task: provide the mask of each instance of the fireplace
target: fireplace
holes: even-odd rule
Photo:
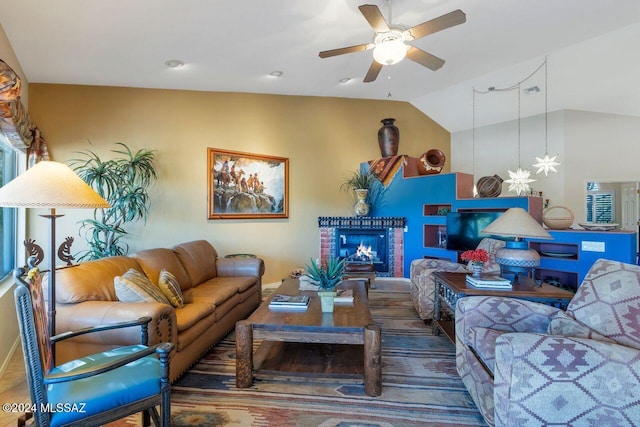
[[[320,257],[324,260],[330,257],[347,258],[351,261],[359,261],[363,263],[371,262],[378,276],[385,277],[404,277],[403,264],[404,260],[403,255],[404,229],[406,222],[405,217],[319,217],[320,237]],[[359,249],[369,254],[362,256],[356,256]]]
[[[372,263],[375,272],[389,272],[388,229],[362,229],[340,228],[335,230],[336,236],[335,249],[333,256],[345,259],[349,262]]]

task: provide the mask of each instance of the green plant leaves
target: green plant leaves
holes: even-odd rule
[[[134,153],[125,143],[117,142],[119,149],[110,150],[121,157],[104,160],[96,153],[90,150],[78,152],[83,157],[71,160],[71,165],[78,175],[110,204],[110,208],[95,210],[93,218],[81,221],[89,249],[79,257],[79,260],[94,259],[110,256],[128,254],[128,246],[122,239],[129,234],[122,228],[123,224],[141,219],[146,220],[150,202],[147,188],[158,178],[155,168],[155,150],[141,149]]]
[[[305,266],[307,272],[305,275],[319,284],[319,288],[325,290],[332,290],[340,283],[344,267],[344,259],[330,257],[326,262],[322,262],[320,266],[310,258],[311,263]]]

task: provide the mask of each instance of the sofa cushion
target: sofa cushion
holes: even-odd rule
[[[119,300],[125,302],[158,302],[170,305],[169,301],[165,298],[160,289],[156,286],[142,273],[134,269],[130,269],[123,275],[114,277],[114,285],[116,294]]]
[[[199,321],[209,316],[215,312],[215,307],[213,304],[205,303],[190,303],[185,305],[181,308],[175,308],[177,326],[178,334],[188,329],[194,325]]]
[[[78,303],[86,301],[117,301],[114,285],[114,277],[123,275],[132,268],[142,272],[141,267],[135,259],[125,256],[115,256],[81,263],[72,267],[56,270],[56,302],[61,303]]]
[[[473,350],[479,359],[486,367],[493,376],[495,365],[495,344],[498,337],[509,332],[489,328],[479,327],[472,327],[467,330],[466,345]]]
[[[190,278],[183,265],[174,251],[167,248],[157,248],[140,251],[130,256],[136,259],[149,279],[154,283],[159,283],[159,277],[162,269],[165,269],[173,274],[182,288],[187,289],[191,287]]]
[[[216,263],[217,253],[213,246],[208,241],[202,240],[196,241],[188,242],[173,247],[173,250],[182,264],[190,278],[190,283],[186,284],[181,283],[182,289],[184,290],[192,286],[195,286],[217,276]]]
[[[165,269],[162,269],[159,276],[158,281],[158,286],[164,295],[174,307],[181,308],[184,306],[184,299],[180,287],[179,283],[176,277],[170,272]]]
[[[551,335],[559,335],[567,337],[572,337],[593,339],[606,342],[614,342],[614,341],[590,329],[582,323],[572,318],[570,315],[563,311],[558,311],[552,318],[549,324],[547,332]]]
[[[222,282],[211,280],[183,292],[185,303],[206,303],[220,305],[238,293],[238,286],[235,282],[237,280],[229,280],[234,278],[226,278]]]
[[[567,314],[595,332],[609,338],[622,345],[640,349],[640,266],[602,259],[598,259],[592,266],[567,308]]]

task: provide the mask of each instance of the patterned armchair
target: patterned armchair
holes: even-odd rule
[[[565,312],[549,306],[516,299],[496,297],[467,297],[459,300],[456,311],[456,360],[458,372],[487,423],[498,426],[581,425],[606,425],[627,426],[638,425],[640,418],[640,266],[600,259],[591,268]]]
[[[467,264],[462,264],[440,259],[430,259],[426,258],[413,260],[410,267],[411,293],[411,298],[416,309],[421,319],[425,320],[429,320],[433,319],[434,305],[435,283],[432,274],[437,271],[454,272],[471,272]],[[483,273],[500,273],[500,267],[495,261],[495,252],[506,245],[504,241],[490,238],[484,238],[479,244],[477,248],[486,250],[489,256],[489,260],[483,267]]]

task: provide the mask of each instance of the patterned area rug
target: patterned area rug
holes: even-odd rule
[[[385,287],[382,281],[369,294],[372,316],[382,329],[383,393],[378,398],[365,395],[362,382],[314,378],[289,378],[257,380],[251,388],[239,389],[235,388],[235,340],[232,332],[172,386],[172,426],[320,426],[324,427],[387,426],[422,426],[429,425],[446,426],[485,425],[479,413],[456,372],[454,347],[444,336],[434,336],[431,329],[418,318],[407,291],[398,291],[396,286]],[[109,426],[131,426],[137,419],[130,419]]]

